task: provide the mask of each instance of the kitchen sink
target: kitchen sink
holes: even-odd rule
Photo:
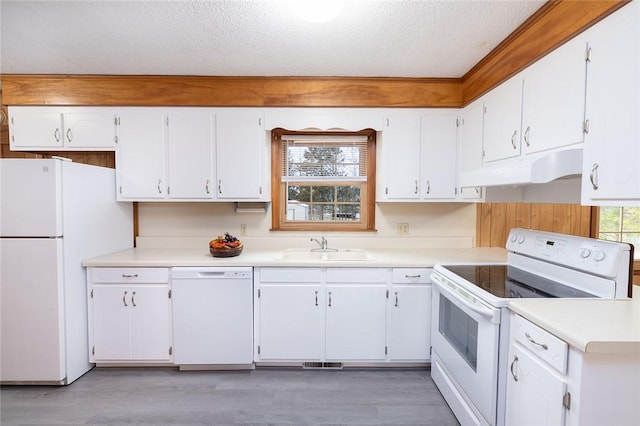
[[[284,249],[275,258],[276,261],[297,261],[301,262],[314,261],[362,261],[373,260],[373,258],[367,250],[363,249],[331,249],[321,250],[299,249]]]

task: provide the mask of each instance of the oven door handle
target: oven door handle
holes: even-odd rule
[[[486,308],[482,306],[479,306],[469,301],[461,295],[456,294],[453,290],[449,289],[446,285],[440,281],[438,277],[433,277],[432,275],[433,283],[437,285],[438,289],[450,297],[461,303],[469,309],[478,314],[486,318],[490,319],[492,323],[499,324],[499,318],[491,308]]]

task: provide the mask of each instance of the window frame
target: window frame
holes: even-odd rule
[[[271,162],[272,224],[271,231],[341,231],[352,232],[375,231],[375,224],[376,144],[376,131],[371,128],[353,132],[343,131],[291,131],[280,128],[271,130]],[[361,221],[290,221],[286,219],[287,194],[286,187],[287,183],[282,181],[282,135],[306,135],[357,136],[367,136],[367,179],[363,182],[353,182],[364,185],[360,195],[360,207]],[[327,182],[327,186],[334,186],[339,182]]]

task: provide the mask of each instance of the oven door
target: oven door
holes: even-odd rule
[[[434,272],[432,276],[433,285],[432,316],[432,349],[436,360],[443,365],[437,365],[439,373],[447,376],[447,380],[442,380],[456,387],[448,393],[458,396],[459,401],[448,401],[450,406],[464,407],[465,413],[456,413],[463,424],[461,417],[470,419],[471,424],[495,424],[497,411],[498,357],[500,322],[500,310],[482,302],[448,279]],[[479,414],[485,419],[471,420]],[[468,410],[472,406],[473,416]]]

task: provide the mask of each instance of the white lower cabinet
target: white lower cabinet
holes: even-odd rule
[[[329,361],[377,360],[384,361],[386,357],[386,334],[385,330],[387,297],[387,269],[381,268],[328,268],[326,282],[326,314],[325,359]]]
[[[322,312],[323,300],[321,279],[322,273],[319,268],[255,268],[254,273],[256,299],[254,319],[255,344],[256,348],[254,356],[255,360],[296,360],[317,361],[322,358]]]
[[[431,295],[427,269],[353,268],[268,268],[254,268],[255,301],[254,307],[255,361],[268,363],[327,362],[377,363],[396,362],[427,362],[429,358],[430,334],[429,320]],[[391,284],[397,270],[398,276],[408,276],[407,281]]]
[[[160,362],[170,362],[172,358],[171,303],[168,268],[88,268],[89,342],[90,361],[98,363],[139,362],[149,363]]]
[[[414,269],[394,268],[391,288],[388,305],[387,328],[388,353],[390,361],[411,361],[422,362],[430,360],[430,331],[431,317],[430,313],[431,301],[431,283],[430,279],[431,269],[423,268]]]
[[[569,345],[562,340],[518,315],[511,312],[506,394],[505,425],[564,425],[568,426],[589,425],[636,425],[640,414],[638,403],[640,395],[640,354],[622,350],[618,353],[585,353]]]

